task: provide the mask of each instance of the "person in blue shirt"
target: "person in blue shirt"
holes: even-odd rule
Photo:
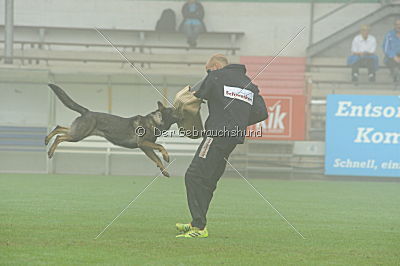
[[[383,46],[382,46],[385,56],[384,62],[389,68],[391,72],[394,82],[400,81],[400,18],[396,18],[394,26],[394,29],[387,33],[384,39]]]
[[[199,1],[195,0],[189,0],[183,5],[182,10],[183,20],[178,30],[182,32],[187,36],[187,42],[190,47],[196,47],[199,34],[206,31],[205,25],[203,21],[204,15],[204,9],[202,5]]]

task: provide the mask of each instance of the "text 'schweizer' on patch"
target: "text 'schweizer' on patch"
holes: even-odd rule
[[[232,87],[224,85],[224,96],[229,98],[236,99],[243,101],[250,104],[250,105],[254,105],[253,104],[254,93],[249,90],[236,87]]]

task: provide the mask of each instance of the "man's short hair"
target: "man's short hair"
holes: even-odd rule
[[[369,31],[370,30],[370,26],[366,24],[362,24],[364,25],[361,25],[360,30],[363,31],[361,30],[365,30]]]
[[[207,65],[213,65],[218,62],[219,63],[224,66],[229,64],[228,60],[226,56],[222,54],[216,54],[214,55],[208,60]]]

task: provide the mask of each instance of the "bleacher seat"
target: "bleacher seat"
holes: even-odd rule
[[[388,68],[381,65],[376,74],[376,82],[372,83],[367,80],[367,69],[360,69],[360,79],[358,83],[353,83],[350,76],[351,70],[346,63],[346,58],[340,57],[317,57],[309,60],[307,64],[308,71],[307,76],[313,88],[312,91],[312,96],[314,99],[319,98],[323,98],[329,94],[385,94],[392,95],[398,94],[399,86],[393,83]]]
[[[154,50],[163,51],[179,50],[182,52],[188,52],[192,53],[192,50],[209,52],[210,50],[235,54],[240,48],[238,44],[239,39],[244,36],[244,32],[210,32],[202,33],[199,37],[198,46],[194,48],[187,47],[185,36],[179,32],[170,32],[166,33],[145,29],[117,29],[103,28],[99,30],[109,38],[113,45],[120,49],[135,52],[152,54]],[[76,27],[35,26],[29,25],[14,25],[14,44],[18,45],[22,51],[31,49],[56,50],[87,50],[87,48],[99,50],[109,49],[111,45],[97,33],[94,28]],[[4,42],[4,25],[0,25],[0,42]]]

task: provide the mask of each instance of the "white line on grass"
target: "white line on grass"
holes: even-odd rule
[[[161,171],[142,191],[121,211],[103,230],[93,239],[97,240],[107,229],[110,226],[114,223],[114,221],[118,219],[130,206],[133,203],[139,198],[141,194],[145,192],[147,188],[151,186],[162,173]],[[168,167],[177,159],[173,159],[165,168],[165,170],[169,168]]]
[[[240,176],[259,194],[263,200],[271,206],[274,211],[278,213],[278,214],[288,225],[294,229],[296,233],[300,235],[303,239],[307,239],[288,221],[268,200],[251,184],[238,170],[225,158],[224,158],[225,160],[238,174]]]

